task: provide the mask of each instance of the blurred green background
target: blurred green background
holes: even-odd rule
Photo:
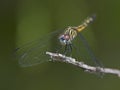
[[[120,30],[120,0],[63,0],[1,0],[0,3],[0,42],[1,40],[0,47],[0,90],[114,90],[120,90],[120,80],[118,77],[111,75],[105,75],[102,79],[95,75],[83,72],[81,69],[68,64],[58,63],[54,63],[50,62],[31,67],[25,68],[21,68],[15,60],[11,59],[13,51],[16,46],[27,42],[44,35],[49,32],[62,28],[73,25],[74,26],[80,24],[82,20],[88,16],[94,13],[97,15],[95,22],[86,29],[83,33],[87,39],[95,53],[99,57],[103,63],[105,67],[117,68],[120,69],[120,34],[119,36]]]

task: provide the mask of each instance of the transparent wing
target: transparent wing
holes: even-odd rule
[[[51,51],[54,49],[51,49],[51,43],[49,42],[53,41],[54,38],[57,39],[59,35],[59,33],[63,30],[59,30],[55,31],[46,35],[41,38],[34,41],[28,43],[17,48],[15,54],[16,52],[16,58],[18,61],[20,65],[20,66],[25,67],[31,66],[39,64],[43,62],[49,61],[49,59],[45,53],[47,51]],[[59,45],[56,45],[59,43],[55,42],[54,45],[55,43],[54,47]]]
[[[75,47],[77,52],[78,53],[73,55],[76,57],[78,57],[82,59],[87,60],[92,60],[93,63],[97,66],[103,67],[102,63],[97,59],[99,58],[96,58],[96,57],[92,51],[89,45],[84,36],[80,33],[79,33],[77,38],[76,39],[73,44],[73,47]],[[75,44],[74,45],[74,43],[75,43]],[[87,62],[88,62],[89,61],[87,61]]]

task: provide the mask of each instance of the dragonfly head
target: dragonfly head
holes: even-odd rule
[[[71,43],[70,38],[71,37],[67,34],[63,34],[59,36],[59,40],[62,46],[63,45],[70,44]]]

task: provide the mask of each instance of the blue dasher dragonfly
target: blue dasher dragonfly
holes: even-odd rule
[[[94,62],[97,66],[101,66],[101,64],[94,55],[87,42],[83,35],[81,33],[88,25],[94,21],[95,17],[95,15],[91,15],[93,16],[88,17],[78,26],[74,27],[70,26],[68,27],[64,30],[59,30],[52,32],[47,35],[46,35],[41,38],[31,42],[23,45],[17,48],[16,51],[17,58],[19,62],[20,66],[25,67],[31,66],[39,64],[43,62],[49,61],[49,57],[44,53],[47,51],[56,52],[61,53],[67,55],[71,55],[75,57],[76,58],[80,58],[85,59],[85,57],[87,57],[92,60],[94,61]],[[56,42],[54,43],[50,43],[50,41]],[[54,48],[51,47],[53,46]]]

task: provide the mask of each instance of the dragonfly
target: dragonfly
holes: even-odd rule
[[[102,66],[100,61],[96,58],[91,49],[85,38],[81,33],[81,31],[85,30],[85,29],[89,24],[93,22],[96,16],[97,15],[93,15],[91,16],[86,18],[80,25],[76,26],[70,26],[63,30],[59,30],[52,32],[47,35],[45,35],[41,38],[31,42],[23,45],[17,48],[16,51],[17,58],[20,65],[20,66],[25,67],[36,65],[40,64],[41,63],[49,61],[49,57],[44,53],[47,51],[55,52],[59,53],[59,52],[66,55],[70,55],[74,52],[76,54],[73,54],[77,57],[79,56],[80,58],[84,57],[83,58],[87,56],[84,56],[84,52],[88,52],[87,53],[92,61],[98,66]],[[51,45],[50,41],[55,41],[55,43],[52,43]],[[50,49],[52,48],[53,45],[54,49]],[[84,51],[83,49],[84,47]]]

